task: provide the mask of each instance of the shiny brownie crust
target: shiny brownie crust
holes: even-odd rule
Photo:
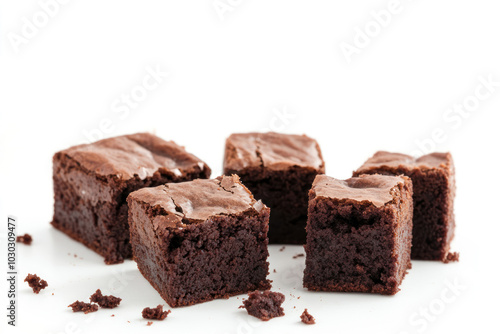
[[[181,147],[172,142],[166,142],[153,135],[145,133],[111,138],[92,144],[78,146],[56,153],[53,158],[54,214],[51,225],[103,256],[106,264],[120,263],[132,256],[129,228],[127,219],[128,207],[126,200],[129,193],[144,187],[155,186],[169,182],[176,182],[209,177],[210,169],[203,162],[187,152]],[[178,172],[167,166],[163,168],[156,166],[158,162],[149,156],[170,156],[175,161],[182,161],[182,165],[179,165]],[[138,163],[138,148],[142,149],[141,154],[146,158]],[[141,166],[147,165],[148,161],[152,163],[148,170]],[[111,154],[119,155],[114,161]],[[111,152],[110,156],[106,157],[107,152]],[[93,146],[99,146],[98,151]],[[187,163],[192,164],[188,168]]]
[[[304,244],[306,239],[305,227],[307,219],[308,192],[316,175],[324,173],[325,169],[320,148],[315,140],[304,135],[292,135],[271,133],[252,133],[234,134],[229,137],[226,142],[224,162],[224,175],[238,174],[244,184],[252,192],[256,199],[261,199],[271,210],[269,240],[270,244]]]
[[[268,262],[267,235],[270,209],[252,198],[248,208],[235,210],[241,203],[234,205],[227,204],[227,197],[219,201],[221,210],[228,209],[214,215],[215,209],[210,206],[210,196],[218,191],[225,192],[231,197],[239,196],[238,192],[229,188],[220,177],[218,190],[209,189],[202,195],[198,196],[196,187],[217,180],[197,180],[186,189],[179,189],[178,193],[171,196],[172,209],[168,209],[169,198],[169,189],[159,187],[133,193],[129,197],[129,221],[134,258],[141,273],[159,293],[164,300],[172,307],[185,306],[253,291],[269,289],[271,285],[267,277],[269,266]],[[193,197],[185,199],[184,195]],[[226,181],[231,177],[223,177]],[[199,210],[201,204],[206,205]]]
[[[393,295],[399,291],[399,287],[407,271],[411,266],[410,258],[413,203],[412,198],[412,184],[408,178],[401,178],[389,191],[374,193],[375,185],[368,186],[361,195],[357,191],[364,186],[355,185],[347,196],[336,196],[316,193],[317,179],[328,176],[318,176],[310,192],[309,215],[307,228],[306,263],[303,282],[307,289],[317,291],[366,292]],[[393,178],[388,176],[376,176],[380,178]],[[344,182],[330,178],[332,182]],[[393,198],[388,201],[387,195]]]
[[[455,169],[451,153],[432,153],[416,159],[408,155],[379,151],[372,158],[368,159],[364,165],[354,172],[354,176],[365,174],[404,175],[412,179],[413,185],[413,199],[414,203],[412,259],[421,260],[432,260],[446,262],[450,252],[450,245],[454,237],[455,231],[454,201],[455,195]]]

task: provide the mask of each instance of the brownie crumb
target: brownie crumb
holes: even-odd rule
[[[277,273],[276,269],[273,269],[273,273]]]
[[[71,307],[73,312],[79,312],[81,311],[85,313],[86,314],[91,312],[95,312],[98,310],[98,306],[97,304],[87,303],[80,301],[75,301],[75,302],[69,305],[68,307]]]
[[[117,307],[120,303],[122,299],[111,295],[105,296],[103,296],[101,290],[97,289],[95,293],[90,297],[90,301],[96,303],[101,307],[104,308],[113,308]]]
[[[285,246],[284,246],[280,248],[279,251],[281,252],[285,250]]]
[[[24,281],[24,282],[28,282],[28,285],[32,288],[34,293],[37,294],[43,289],[47,287],[48,286],[47,282],[39,277],[35,274],[28,274]]]
[[[111,317],[114,317],[116,315],[112,314]]]
[[[277,317],[284,316],[284,311],[281,305],[284,301],[285,297],[282,293],[276,292],[272,292],[268,290],[263,292],[257,291],[252,292],[248,294],[249,298],[243,301],[243,305],[239,307],[247,310],[248,314],[258,318],[264,321],[267,321],[273,318]]]
[[[312,315],[308,313],[307,309],[305,309],[301,316],[300,315],[301,321],[305,324],[309,324],[307,325],[315,324],[315,319]]]
[[[154,323],[152,321],[148,321],[147,324],[147,326],[150,326]]]
[[[31,245],[33,238],[32,240],[32,236],[26,233],[23,235],[17,236],[16,240],[18,243],[22,243],[26,245]]]
[[[304,257],[304,254],[302,253],[298,254],[297,254],[293,256],[293,260],[294,259],[301,257]]]
[[[145,319],[162,320],[164,320],[168,315],[168,314],[172,312],[170,310],[166,311],[163,311],[163,305],[159,305],[155,308],[151,308],[147,307],[143,309],[142,313],[142,317]]]
[[[451,252],[447,254],[447,255],[443,261],[444,263],[457,262],[459,261],[459,253],[457,252]]]

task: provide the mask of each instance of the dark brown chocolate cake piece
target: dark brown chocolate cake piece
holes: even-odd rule
[[[307,224],[306,265],[304,276],[304,287],[317,291],[340,291],[367,292],[385,294],[396,294],[399,290],[399,286],[411,264],[410,260],[413,205],[411,179],[404,177],[373,175],[364,175],[342,181],[320,174],[315,180],[310,193],[308,226]]]
[[[300,317],[302,322],[306,324],[315,324],[315,318],[310,314],[309,313],[307,309],[306,308]]]
[[[86,314],[93,312],[95,312],[98,310],[98,306],[97,304],[87,303],[80,301],[75,301],[75,302],[69,305],[68,307],[71,307],[73,312],[83,312]]]
[[[28,285],[32,288],[34,293],[37,294],[43,289],[45,289],[48,285],[48,283],[44,280],[39,277],[35,274],[28,274],[24,281],[28,283]]]
[[[308,192],[316,175],[324,173],[325,169],[321,151],[316,141],[304,135],[290,135],[271,132],[267,133],[254,133],[232,134],[226,141],[224,164],[224,175],[237,174],[252,193],[256,199],[260,199],[271,208],[269,237],[270,243],[301,244],[305,242],[305,228],[307,217],[307,210]]]
[[[171,310],[163,311],[163,305],[159,304],[156,308],[151,308],[147,307],[143,309],[142,313],[142,317],[145,319],[160,320],[164,320],[171,312]],[[149,327],[149,323],[148,321],[148,325]]]
[[[403,175],[411,177],[413,184],[414,213],[413,220],[413,236],[412,259],[427,260],[436,260],[445,262],[450,251],[450,244],[454,237],[455,225],[454,208],[455,188],[455,169],[451,153],[434,153],[423,156],[417,159],[407,155],[380,151],[366,161],[364,165],[354,172],[355,176],[366,174]]]
[[[285,297],[282,293],[269,291],[255,291],[248,294],[248,299],[243,300],[243,305],[239,307],[247,310],[248,314],[258,318],[264,321],[267,321],[273,318],[278,317],[285,316],[284,311],[281,306],[285,299]]]
[[[177,182],[210,177],[210,168],[202,161],[172,141],[167,141],[148,133],[135,134],[105,139],[91,144],[75,146],[57,153],[53,156],[53,174],[55,201],[54,217],[52,225],[103,256],[107,264],[119,263],[132,255],[129,239],[130,235],[127,220],[128,209],[126,199],[129,193],[141,188],[160,185],[169,182]]]
[[[95,293],[90,297],[90,301],[94,303],[97,303],[100,307],[105,308],[113,308],[117,307],[120,303],[122,299],[111,295],[103,296],[101,290],[97,289]]]
[[[30,235],[26,233],[26,234],[18,236],[17,236],[16,240],[18,243],[22,243],[26,245],[31,245],[32,241],[32,239],[31,235]]]
[[[269,214],[269,209],[259,201],[256,201],[246,187],[241,184],[236,175],[207,180],[197,180],[180,183],[172,183],[152,188],[144,188],[130,194],[128,198],[131,239],[135,259],[142,274],[160,294],[171,307],[190,305],[218,298],[224,298],[258,289],[268,289],[271,283],[266,279],[268,272],[268,241],[267,237]]]

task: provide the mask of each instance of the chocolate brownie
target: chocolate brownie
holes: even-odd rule
[[[271,208],[269,239],[270,243],[277,244],[303,244],[305,240],[305,228],[307,217],[308,192],[316,175],[324,173],[325,169],[320,148],[316,141],[304,135],[292,135],[271,133],[256,133],[232,134],[226,141],[224,164],[224,175],[237,174],[252,193],[256,199],[260,199]]]
[[[281,306],[285,299],[285,297],[282,293],[269,291],[259,292],[261,291],[255,291],[248,294],[248,299],[243,300],[243,305],[239,307],[247,310],[248,314],[258,318],[261,320],[266,321],[276,317],[280,317],[285,315],[283,308]]]
[[[301,316],[300,315],[301,321],[305,324],[309,324],[307,325],[314,324],[315,324],[315,318],[310,314],[309,313],[307,309],[305,309]]]
[[[412,184],[409,178],[402,176],[363,175],[345,180],[338,180],[322,174],[315,178],[310,194],[307,229],[306,258],[306,266],[304,274],[304,286],[310,290],[325,291],[367,292],[385,294],[395,294],[411,264],[410,260],[413,205],[412,196]]]
[[[48,283],[44,280],[39,277],[35,274],[28,274],[24,281],[28,283],[28,285],[32,288],[34,293],[37,294],[43,289],[45,289],[48,285]]]
[[[101,290],[97,289],[95,293],[90,297],[90,301],[94,303],[97,303],[100,307],[105,308],[113,308],[117,307],[120,303],[122,299],[111,295],[103,296]]]
[[[269,214],[270,210],[260,201],[256,201],[247,188],[240,183],[239,178],[235,175],[208,180],[197,180],[180,183],[172,183],[152,188],[144,188],[130,194],[128,198],[129,208],[129,219],[134,257],[142,274],[160,294],[171,307],[184,306],[243,293],[253,290],[270,288],[270,283],[266,278],[268,271],[268,241],[267,237]]]
[[[355,176],[367,174],[402,175],[410,177],[413,183],[414,193],[413,197],[414,201],[413,234],[412,259],[446,261],[450,248],[450,244],[454,236],[455,226],[454,209],[455,187],[455,169],[451,153],[432,153],[416,159],[408,155],[379,151],[354,173]]]
[[[56,153],[53,158],[53,176],[55,205],[52,225],[103,256],[107,264],[119,263],[131,256],[131,247],[129,241],[129,230],[127,220],[127,207],[126,198],[130,192],[144,187],[155,186],[169,182],[178,182],[200,178],[209,178],[211,170],[205,163],[172,141],[165,141],[149,133],[141,133],[106,139],[90,144],[76,146]]]
[[[142,313],[142,317],[145,319],[162,320],[164,320],[171,312],[171,310],[163,311],[163,305],[159,304],[156,308],[151,308],[147,307],[143,309]]]

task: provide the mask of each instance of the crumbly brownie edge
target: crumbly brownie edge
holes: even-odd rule
[[[316,197],[312,189],[310,193],[309,219],[327,219],[322,224],[322,229],[308,221],[308,239],[305,247],[306,253],[306,266],[303,279],[304,287],[313,291],[367,292],[392,295],[399,291],[399,286],[411,264],[410,260],[411,234],[411,182],[407,177],[404,184],[399,182],[393,201],[380,208],[376,208],[371,204],[348,199],[340,200],[320,197]],[[326,256],[317,252],[324,252],[324,248],[317,249],[316,238],[320,238],[323,242],[328,243],[325,238],[331,241],[336,239],[337,235],[328,225],[333,216],[338,220],[347,219],[337,214],[350,207],[355,216],[361,211],[362,216],[374,217],[378,225],[366,227],[361,225],[349,237],[354,237],[361,241],[360,235],[356,235],[363,228],[378,228],[377,238],[387,240],[383,244],[390,247],[386,249],[382,248],[381,255],[384,259],[384,264],[380,263],[378,267],[388,271],[378,278],[372,278],[364,272],[371,267],[372,259],[365,259],[366,268],[360,263],[353,267],[344,269],[363,275],[371,284],[362,284],[349,282],[350,276],[342,280],[329,278],[324,279],[318,278],[318,268],[322,268],[327,264],[321,265],[321,261]],[[317,210],[329,212],[333,207],[336,212],[331,218],[323,214],[318,218]],[[406,213],[406,217],[398,217],[402,213]],[[390,229],[385,225],[390,222]],[[396,263],[400,263],[400,268],[397,267]],[[398,206],[405,206],[402,210]],[[381,225],[379,221],[386,221]],[[392,239],[391,235],[398,236]],[[399,244],[401,249],[396,248]],[[335,254],[332,258],[337,258]]]
[[[132,254],[131,247],[129,243],[129,234],[127,217],[128,211],[126,199],[129,193],[140,188],[159,185],[170,182],[180,182],[198,178],[208,178],[211,172],[207,165],[203,170],[198,165],[179,177],[170,172],[164,173],[157,172],[153,176],[142,180],[138,177],[125,181],[121,181],[113,177],[104,178],[91,171],[86,170],[75,160],[63,153],[59,152],[54,155],[53,161],[54,174],[53,172],[55,208],[58,204],[59,193],[67,193],[61,198],[67,198],[67,201],[75,201],[92,213],[94,221],[100,220],[103,225],[98,231],[89,231],[83,234],[79,231],[92,226],[84,226],[92,224],[88,219],[79,219],[81,225],[79,227],[67,222],[66,215],[72,215],[72,211],[63,211],[58,214],[56,209],[51,224],[56,228],[91,249],[105,258],[105,264],[111,264],[122,263],[125,258],[130,258]],[[100,193],[109,189],[109,201],[97,202],[101,207],[106,205],[113,206],[114,210],[108,210],[108,214],[103,214],[99,211],[95,212],[96,204],[84,200],[82,205],[78,189],[60,177],[61,173],[67,173],[72,170],[78,170],[81,174],[82,182],[90,184],[95,181]],[[81,210],[77,210],[78,214],[82,214]],[[72,207],[66,204],[62,207]],[[66,187],[67,189],[60,189]]]
[[[262,245],[264,253],[261,254],[263,260],[259,266],[263,274],[262,278],[258,279],[258,282],[249,283],[245,289],[234,291],[213,292],[207,296],[199,298],[191,297],[186,298],[178,296],[179,291],[186,289],[180,286],[182,284],[163,284],[155,278],[167,275],[172,281],[179,277],[173,268],[181,264],[172,250],[168,251],[164,251],[171,246],[172,242],[179,242],[174,240],[185,240],[179,237],[178,230],[168,231],[163,234],[159,234],[152,229],[152,220],[155,215],[160,214],[162,209],[158,207],[152,208],[148,204],[129,197],[130,212],[129,219],[131,230],[132,245],[135,259],[141,273],[159,293],[162,297],[171,307],[186,306],[204,302],[219,298],[225,298],[258,289],[261,290],[269,289],[271,285],[267,277],[269,270],[267,242]],[[265,225],[269,215],[269,208],[264,208],[258,216],[262,221],[259,223]],[[187,225],[182,233],[188,233],[198,226],[203,226],[207,222],[202,222],[197,224]],[[144,230],[139,230],[135,221],[136,219],[143,222],[148,222]],[[164,266],[163,263],[172,263],[167,270]],[[221,214],[220,218],[235,217],[235,215],[222,216]],[[187,242],[188,247],[192,246],[193,242]],[[136,231],[142,231],[149,235],[145,235]],[[245,219],[244,212],[240,218]],[[155,256],[160,253],[161,258]],[[267,229],[260,232],[266,233]],[[185,258],[183,263],[188,263]],[[205,235],[211,234],[209,233],[202,233]],[[151,261],[145,259],[152,258]]]

